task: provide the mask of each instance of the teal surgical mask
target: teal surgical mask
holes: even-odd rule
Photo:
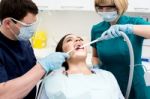
[[[113,22],[118,16],[117,11],[113,11],[111,12],[98,12],[98,14],[102,17],[104,21],[109,22]]]
[[[19,34],[17,36],[15,33],[16,38],[19,40],[24,41],[28,40],[32,37],[35,32],[37,27],[37,23],[29,24],[24,23],[20,21],[13,18],[10,18],[13,20],[23,25],[19,30]]]

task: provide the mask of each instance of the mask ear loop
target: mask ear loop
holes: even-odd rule
[[[18,37],[16,33],[15,35],[15,33],[11,28],[9,25],[9,30],[14,36],[18,41]]]
[[[18,41],[18,37],[19,33],[18,35],[12,30],[10,26],[9,25],[9,29],[11,32],[16,38]],[[14,25],[15,23],[16,22],[17,23],[19,21],[15,21],[13,18],[10,18],[11,22],[13,22]],[[19,30],[21,29],[19,27],[15,25],[15,27]]]

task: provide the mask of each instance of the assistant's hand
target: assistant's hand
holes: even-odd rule
[[[107,36],[109,38],[114,38],[120,36],[121,36],[120,31],[121,31],[127,34],[133,34],[133,25],[131,24],[128,24],[124,25],[114,25],[112,26],[101,35],[101,37]]]
[[[69,58],[69,54],[65,53],[57,52],[56,52],[49,54],[49,55],[42,59],[38,60],[38,63],[41,64],[41,65],[47,73],[48,72],[51,70],[59,69],[62,65],[64,61],[65,63],[65,60]]]

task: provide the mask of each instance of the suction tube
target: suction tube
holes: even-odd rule
[[[130,68],[129,75],[128,86],[127,87],[125,99],[128,99],[130,94],[132,83],[133,79],[134,67],[134,54],[132,45],[128,37],[125,33],[120,31],[121,36],[126,40],[129,50],[130,56]]]

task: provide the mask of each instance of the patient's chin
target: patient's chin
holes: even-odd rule
[[[86,58],[87,57],[87,53],[85,52],[76,52],[75,54],[74,52],[74,57],[79,58]]]

